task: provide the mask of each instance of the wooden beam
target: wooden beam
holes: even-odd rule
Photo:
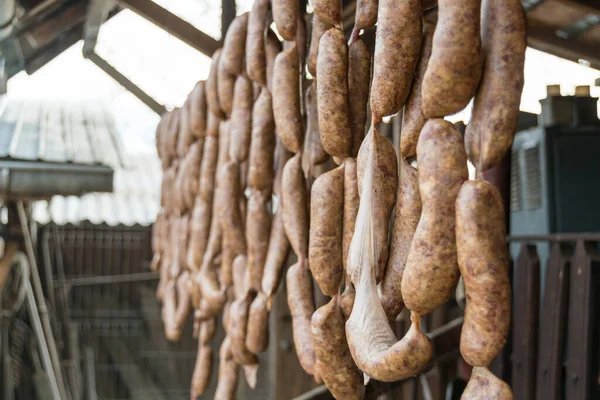
[[[94,51],[101,25],[106,21],[109,11],[115,4],[110,0],[91,0],[88,7],[86,21],[84,27],[84,39],[83,52],[84,56],[90,54]]]
[[[556,56],[576,62],[580,60],[584,60],[588,62],[592,68],[600,69],[600,52],[598,47],[589,45],[576,39],[565,39],[557,36],[555,30],[542,25],[539,22],[530,20],[528,27],[528,46],[538,50],[552,54]]]
[[[198,29],[186,21],[168,11],[151,0],[117,0],[119,4],[131,10],[199,51],[210,56],[220,47],[220,43],[208,35]]]
[[[222,0],[222,4],[221,27],[221,39],[223,40],[230,25],[236,15],[236,0]]]
[[[130,80],[105,60],[95,53],[92,53],[86,56],[91,61],[120,84],[121,85],[139,99],[150,108],[159,115],[161,115],[166,112],[165,107],[159,103]]]

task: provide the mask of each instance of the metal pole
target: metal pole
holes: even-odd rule
[[[43,347],[41,342],[42,352],[49,352],[49,359],[52,365],[46,365],[45,368],[51,367],[54,373],[50,376],[52,384],[57,385],[59,395],[58,400],[63,399],[69,399],[66,392],[60,364],[60,360],[53,334],[51,326],[38,268],[24,205],[22,201],[17,201],[17,209],[22,230],[27,254],[30,263],[31,281],[28,290],[31,289],[33,295],[35,291],[35,296],[33,299],[36,315],[32,315],[32,319],[41,318],[41,329],[43,341]],[[38,308],[35,302],[39,305],[39,317],[37,313]]]
[[[66,398],[61,396],[55,372],[46,341],[36,303],[35,298],[31,284],[31,282],[27,282],[26,287],[28,310],[33,324],[34,331],[37,337],[45,369],[48,375],[53,396],[55,400],[60,400]]]

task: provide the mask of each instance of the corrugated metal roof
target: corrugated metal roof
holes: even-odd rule
[[[115,169],[113,193],[89,193],[80,197],[72,196],[55,196],[49,201],[39,201],[34,204],[33,218],[37,223],[45,224],[52,221],[60,225],[69,224],[77,224],[86,221],[96,224],[104,223],[113,226],[121,224],[128,225],[149,225],[153,223],[160,208],[160,184],[162,173],[160,162],[155,155],[126,154],[126,167]]]
[[[114,128],[114,122],[102,102],[89,100],[84,102],[64,101],[47,101],[13,98],[6,96],[0,102],[0,159],[68,163],[88,165],[102,165],[118,168],[123,166],[122,149]]]

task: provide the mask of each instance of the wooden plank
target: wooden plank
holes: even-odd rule
[[[590,398],[590,388],[592,381],[597,385],[597,378],[591,374],[592,356],[592,312],[594,308],[592,304],[593,294],[593,269],[598,270],[600,262],[594,243],[579,240],[576,245],[571,268],[570,281],[568,328],[568,338],[567,371],[565,384],[566,388],[566,398],[570,400],[582,400]]]
[[[129,91],[160,116],[167,111],[164,107],[141,89],[106,61],[95,53],[90,53],[87,57],[101,69]]]
[[[222,0],[221,29],[221,39],[223,40],[231,23],[236,15],[236,0]]]
[[[186,21],[178,17],[151,0],[118,0],[119,5],[126,7],[178,38],[192,47],[205,54],[210,56],[220,47],[220,43],[208,35],[198,29]]]
[[[565,39],[557,36],[555,30],[544,25],[538,21],[528,20],[528,46],[554,55],[563,58],[576,62],[582,59],[588,62],[592,68],[600,69],[600,54],[596,46],[589,45],[579,40],[570,39]]]
[[[538,354],[539,354],[537,376],[538,387],[537,394],[537,400],[558,400],[562,399],[561,378],[563,359],[564,341],[567,327],[565,323],[567,316],[569,285],[570,257],[564,244],[555,242],[552,246],[546,270],[545,288],[542,308],[540,336]]]
[[[512,386],[515,400],[530,400],[535,398],[537,349],[538,329],[540,265],[536,246],[523,243],[520,250],[520,254],[517,260],[514,272],[513,339],[513,359]]]

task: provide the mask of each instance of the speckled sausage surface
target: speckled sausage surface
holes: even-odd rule
[[[384,277],[379,288],[381,302],[389,320],[394,320],[402,310],[404,306],[401,289],[402,278],[414,234],[420,219],[422,206],[419,190],[417,170],[402,159],[400,163],[401,175],[395,209],[390,242],[389,255]]]
[[[210,381],[212,369],[212,350],[209,346],[199,345],[194,370],[191,381],[191,386],[190,390],[192,399],[195,399],[204,393]]]
[[[484,171],[498,164],[511,146],[518,122],[520,100],[524,82],[524,71],[525,51],[527,46],[526,27],[526,15],[519,0],[484,0],[482,7],[482,33],[484,61],[482,78],[475,97],[472,115],[466,130],[465,142],[469,158],[475,166]]]
[[[268,297],[272,297],[275,293],[280,284],[283,271],[290,247],[289,241],[285,232],[283,221],[283,209],[279,206],[273,218],[269,240],[269,244],[261,285],[262,290]]]
[[[271,0],[272,16],[279,33],[284,40],[293,41],[295,40],[297,29],[297,21],[299,5],[298,4],[298,0]]]
[[[359,38],[349,46],[348,80],[349,98],[349,110],[352,135],[352,143],[351,156],[356,157],[365,135],[366,127],[368,102],[371,73],[371,55],[365,43],[362,39]]]
[[[246,41],[248,22],[248,13],[245,13],[235,18],[231,23],[228,29],[224,39],[220,62],[224,71],[229,74],[234,75],[239,75],[245,72],[244,65]]]
[[[221,68],[220,66],[220,70],[217,77],[217,83],[219,103],[222,110],[227,116],[231,115],[233,105],[234,89],[236,80],[236,76],[228,73]]]
[[[282,196],[283,222],[287,236],[294,251],[299,258],[306,258],[308,253],[308,227],[309,223],[307,191],[304,175],[301,166],[301,154],[297,154],[286,163],[283,171],[282,182]]]
[[[272,104],[272,98],[268,90],[262,90],[258,98],[254,104],[252,116],[252,128],[249,158],[249,183],[250,187],[270,193],[272,189],[274,177],[274,156],[276,140]]]
[[[315,310],[313,295],[313,284],[308,267],[302,262],[295,264],[288,269],[286,277],[287,294],[287,298],[293,325],[293,338],[296,351],[300,364],[305,371],[311,375],[315,373],[315,355],[311,331],[311,319],[312,315]]]
[[[354,232],[356,219],[358,212],[360,200],[359,196],[356,159],[352,158],[346,158],[344,161],[344,200],[343,223],[343,260],[344,270],[347,271],[347,263],[349,250]]]
[[[368,28],[374,26],[377,21],[378,10],[379,0],[357,0],[356,7],[355,21],[355,25],[354,29],[358,30]]]
[[[213,54],[212,58],[212,62],[208,77],[206,83],[206,98],[208,110],[215,116],[221,117],[222,113],[219,101],[218,88],[218,83],[219,65],[220,57],[222,49],[218,49]]]
[[[317,61],[317,74],[318,78],[317,93],[318,117],[322,145],[326,152],[335,157],[345,157],[349,155],[352,145],[352,135],[350,127],[348,79],[348,50],[343,30],[333,27],[322,35],[319,45],[319,55]]]
[[[319,43],[322,36],[325,32],[333,27],[333,25],[328,23],[323,20],[315,13],[313,13],[312,18],[312,23],[311,40],[308,53],[307,64],[309,73],[315,78],[317,74],[317,63]]]
[[[314,11],[319,17],[319,18],[327,23],[337,26],[341,26],[342,14],[342,6],[341,1],[337,0],[312,0],[311,3],[313,7]]]
[[[248,321],[246,340],[246,346],[248,350],[255,354],[259,354],[263,352],[267,349],[269,336],[269,314],[267,305],[268,301],[268,297],[262,293],[258,293],[256,297],[253,301],[250,307]]]
[[[241,365],[249,365],[256,364],[257,360],[255,355],[248,351],[245,344],[247,332],[248,314],[252,298],[248,295],[243,298],[233,301],[229,309],[229,326],[227,333],[231,341],[231,350],[235,361]]]
[[[310,229],[308,253],[309,264],[312,275],[322,292],[328,296],[333,296],[338,293],[344,274],[342,259],[343,254],[343,221],[344,199],[344,166],[342,165],[319,176],[312,185],[310,208]]]
[[[252,127],[253,93],[252,82],[247,78],[243,76],[238,76],[235,84],[233,106],[231,115],[230,128],[231,139],[230,148],[230,159],[239,163],[247,160],[250,146]]]
[[[298,152],[302,147],[304,134],[301,114],[299,84],[299,65],[298,54],[296,44],[288,49],[283,51],[277,55],[274,66],[273,75],[273,110],[277,133],[282,142],[289,151]]]
[[[410,91],[402,116],[402,131],[400,139],[400,154],[402,158],[407,159],[416,157],[416,149],[419,135],[424,125],[426,120],[422,113],[422,81],[431,55],[433,35],[435,27],[430,21],[424,19],[423,24],[423,36],[419,59]]]
[[[206,136],[207,111],[206,90],[206,81],[199,81],[194,88],[189,97],[191,114],[190,117],[190,128],[194,135],[195,136],[200,138]]]
[[[219,353],[218,382],[214,400],[233,400],[235,397],[235,393],[237,388],[238,376],[238,367],[233,357],[231,350],[231,344],[229,338],[226,337],[221,345]]]
[[[267,27],[269,11],[269,0],[258,0],[253,3],[252,8],[249,14],[246,40],[245,47],[245,53],[246,73],[250,79],[266,87],[266,59],[265,34]]]
[[[373,78],[370,104],[372,113],[378,118],[394,114],[400,110],[406,101],[418,59],[422,35],[421,0],[408,0],[404,1],[388,0],[380,0],[377,24],[377,31],[374,57]]]
[[[398,164],[395,150],[392,144],[375,129],[371,129],[360,149],[357,159],[358,188],[361,199],[364,174],[367,168],[368,156],[370,149],[374,149],[373,158],[373,199],[374,211],[373,215],[374,237],[374,246],[376,261],[376,278],[379,283],[383,277],[388,255],[388,239],[389,223],[396,200],[396,193],[398,182]],[[356,277],[352,275],[352,280],[356,283]],[[356,258],[354,253],[348,256]]]
[[[480,29],[480,6],[481,0],[438,0],[438,19],[433,38],[432,52],[422,85],[422,107],[423,115],[427,118],[441,117],[455,113],[463,109],[469,102],[474,94],[480,79],[482,64]]]
[[[308,176],[315,166],[324,162],[328,159],[329,155],[324,151],[321,141],[318,123],[318,113],[316,89],[317,84],[316,81],[312,81],[305,93],[306,125],[306,135],[304,140],[303,161],[302,159],[303,169]]]
[[[325,305],[316,310],[313,314],[311,321],[311,330],[316,358],[316,369],[327,387],[336,399],[362,399],[365,391],[361,372],[354,362],[350,353],[345,333],[344,319],[337,299],[335,296]]]
[[[282,48],[281,43],[274,32],[270,28],[267,32],[265,44],[266,48],[266,70],[267,86],[268,90],[272,93],[273,70],[274,68],[275,60]]]
[[[246,234],[248,262],[249,287],[257,292],[261,290],[261,283],[269,246],[269,240],[271,228],[271,222],[270,205],[271,195],[263,192],[252,189],[250,195],[248,202],[246,225]]]
[[[487,367],[501,350],[506,342],[511,319],[511,290],[508,275],[509,256],[505,237],[505,220],[501,195],[491,183],[477,180],[464,182],[456,200],[456,242],[459,268],[464,280],[467,299],[465,311],[465,318],[461,334],[461,353],[466,361],[472,366]]]
[[[417,147],[419,189],[422,202],[422,211],[420,220],[414,235],[402,279],[402,296],[408,309],[420,315],[425,315],[447,301],[451,295],[457,283],[459,275],[456,252],[455,217],[455,202],[462,183],[468,178],[467,163],[462,137],[450,122],[440,119],[431,119],[425,125],[420,135]]]
[[[513,400],[513,395],[509,386],[491,373],[487,368],[475,367],[473,369],[471,378],[461,397],[461,400]]]

